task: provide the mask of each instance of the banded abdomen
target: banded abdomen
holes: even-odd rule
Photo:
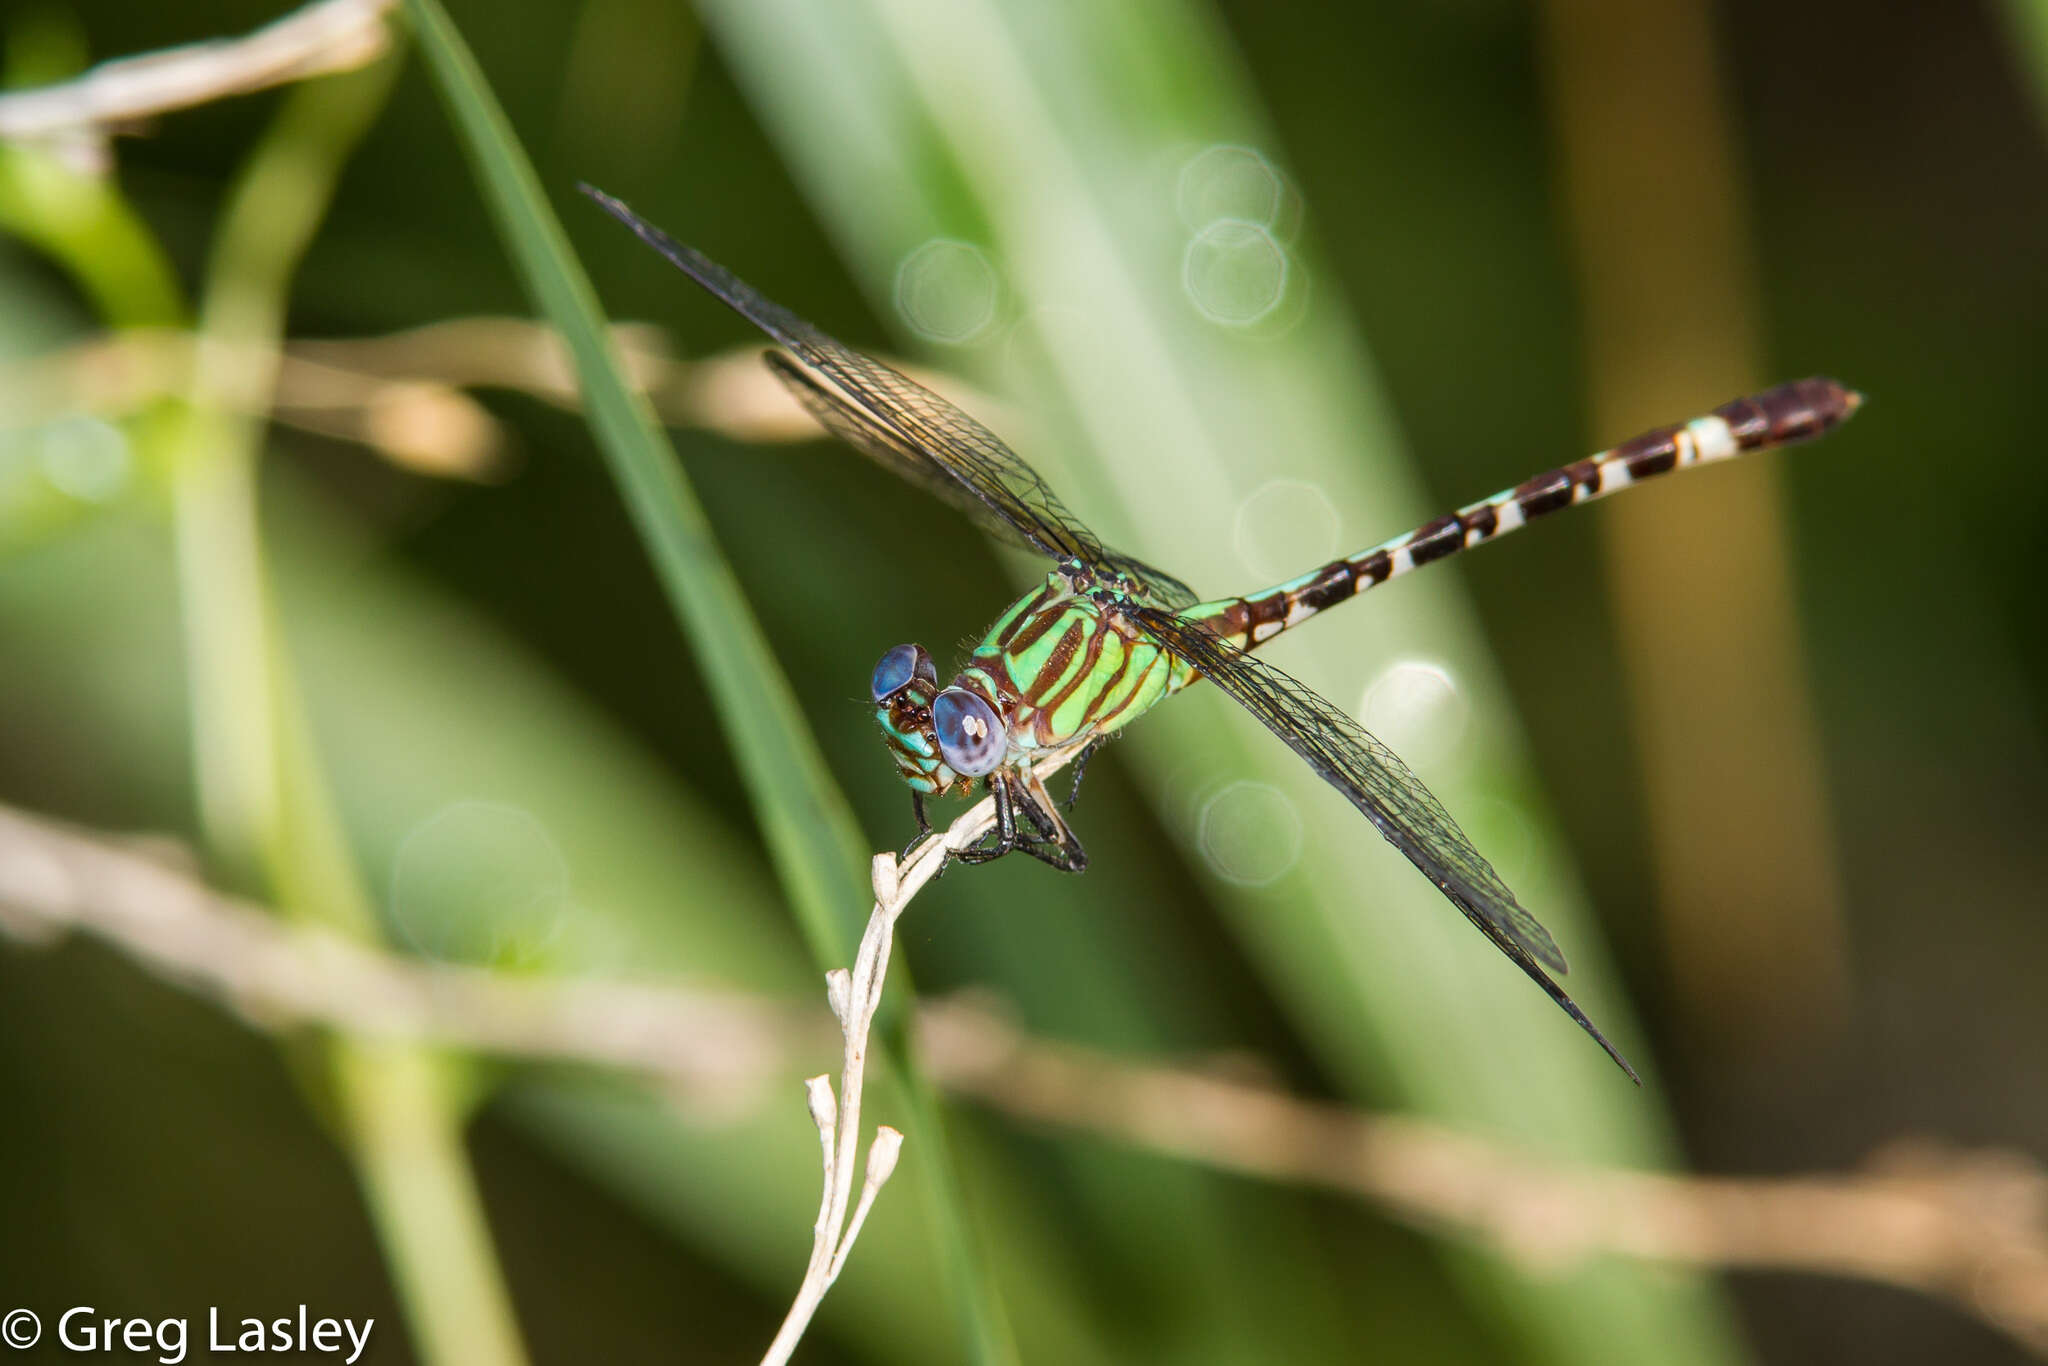
[[[1322,611],[1389,579],[1507,533],[1542,515],[1592,500],[1665,473],[1819,436],[1844,421],[1861,404],[1860,396],[1829,378],[1808,378],[1732,401],[1689,423],[1653,430],[1615,447],[1535,477],[1515,487],[1427,523],[1408,534],[1327,565],[1261,593],[1199,605],[1185,615],[1203,618],[1217,634],[1250,649]]]

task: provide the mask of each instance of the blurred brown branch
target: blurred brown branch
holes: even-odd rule
[[[1030,1040],[982,1014],[943,1003],[925,1008],[920,1024],[935,1046],[932,1073],[948,1087],[1016,1115],[1108,1135],[1139,1147],[1225,1170],[1355,1194],[1412,1224],[1476,1236],[1531,1270],[1562,1269],[1588,1256],[1615,1255],[1710,1268],[1796,1271],[1877,1281],[1944,1298],[1998,1326],[2042,1356],[2048,1356],[2048,1172],[2023,1154],[1903,1143],[1884,1150],[1861,1172],[1790,1177],[1733,1178],[1632,1171],[1553,1160],[1420,1120],[1364,1114],[1197,1072],[1139,1065],[1086,1050]]]
[[[396,0],[318,0],[240,38],[210,40],[101,63],[74,79],[51,86],[0,95],[0,139],[39,140],[101,134],[115,127],[231,96],[367,65],[388,48],[386,17]]]
[[[265,414],[286,425],[361,444],[415,473],[488,481],[501,473],[511,442],[499,421],[464,390],[482,388],[511,390],[572,411],[580,406],[572,368],[553,332],[542,324],[508,316],[445,320],[382,337],[289,342]],[[760,347],[746,346],[695,361],[676,360],[658,326],[628,323],[612,329],[630,380],[648,395],[665,424],[704,429],[743,443],[797,442],[821,437],[820,428],[759,362]],[[193,366],[194,338],[184,332],[135,330],[96,338],[0,368],[0,406],[11,425],[24,426],[82,412],[113,419],[184,387]],[[905,366],[919,380],[987,411],[998,405],[949,379]]]
[[[114,945],[151,972],[216,1001],[257,1027],[330,1026],[366,1036],[426,1039],[476,1051],[547,1060],[594,1062],[646,1072],[681,1083],[695,1096],[754,1090],[794,1047],[793,1032],[824,1039],[808,1016],[755,996],[614,981],[532,980],[468,966],[397,957],[322,930],[293,927],[254,904],[221,895],[169,860],[176,850],[99,840],[48,821],[0,807],[0,931],[33,942],[80,930]]]
[[[921,1008],[918,1035],[934,1076],[949,1089],[1015,1116],[1086,1131],[1225,1171],[1342,1191],[1416,1224],[1476,1239],[1540,1274],[1603,1254],[1716,1268],[1797,1271],[1877,1281],[1949,1300],[2048,1357],[2048,1172],[2021,1154],[1895,1146],[1861,1171],[1791,1177],[1723,1178],[1632,1171],[1554,1160],[1422,1121],[1352,1111],[1193,1069],[1150,1066],[1028,1037],[988,1010],[954,1001]],[[29,941],[80,930],[112,943],[150,971],[223,1003],[261,1027],[319,1024],[371,1035],[400,1035],[516,1057],[594,1063],[646,1072],[673,1085],[694,1104],[743,1102],[830,1036],[808,1011],[742,994],[665,985],[517,978],[481,969],[400,958],[282,923],[256,906],[224,897],[153,853],[0,807],[0,930]]]

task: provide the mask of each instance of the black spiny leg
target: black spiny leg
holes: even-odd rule
[[[1045,838],[1025,848],[1035,857],[1062,871],[1078,873],[1085,870],[1087,863],[1086,852],[1073,832],[1063,819],[1043,783],[1033,771],[1027,769],[1018,778],[1023,787],[1021,799],[1031,820]]]
[[[933,832],[925,810],[923,794],[913,791],[911,795],[913,811],[918,827],[917,833],[904,847],[899,856],[899,862],[907,860],[912,850]]]
[[[1070,792],[1068,797],[1061,809],[1071,811],[1076,803],[1085,771],[1091,757],[1105,741],[1101,737],[1092,741],[1082,749],[1073,761]]]
[[[1041,783],[1029,772],[1021,776],[999,773],[991,776],[988,781],[996,801],[997,825],[982,841],[953,855],[960,862],[975,864],[990,862],[1013,851],[1025,853],[1062,871],[1078,872],[1086,868],[1086,855],[1079,843],[1059,817]],[[1021,830],[1016,817],[1020,801],[1026,818],[1038,833]],[[1013,792],[1011,783],[1020,781],[1027,785],[1021,794]]]
[[[973,845],[953,852],[951,858],[963,863],[976,864],[991,862],[1018,847],[1019,842],[1009,787],[999,772],[987,780],[996,804],[997,826]]]

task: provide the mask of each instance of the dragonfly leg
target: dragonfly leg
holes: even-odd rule
[[[899,856],[899,862],[907,860],[912,850],[933,832],[925,810],[923,794],[913,791],[911,794],[912,806],[917,825],[917,832],[903,848]]]
[[[1039,839],[1043,841],[1058,842],[1061,835],[1061,827],[1050,805],[1043,805],[1034,800],[1028,788],[1013,796],[1013,802],[1017,809],[1029,822]],[[1021,839],[1031,839],[1031,834],[1021,834]]]
[[[1062,871],[1079,872],[1086,868],[1087,857],[1079,842],[1060,817],[1042,783],[1028,771],[1021,776],[998,773],[989,779],[997,810],[997,826],[980,843],[952,854],[954,859],[969,864],[987,863],[1012,852],[1023,852]],[[1038,833],[1020,828],[1017,812],[1021,803],[1027,823]],[[1012,783],[1022,783],[1022,792],[1013,790]]]
[[[1071,811],[1076,803],[1084,774],[1090,759],[1103,743],[1103,739],[1099,738],[1092,741],[1079,752],[1072,765],[1071,784],[1068,798],[1062,805],[1062,810]]]
[[[1087,866],[1086,852],[1037,775],[1027,769],[1019,780],[1023,786],[1022,799],[1029,817],[1045,838],[1020,844],[1024,851],[1062,871],[1081,873]]]
[[[990,862],[1018,848],[1020,844],[1010,790],[1006,779],[1000,773],[990,776],[988,782],[996,803],[997,826],[975,844],[952,853],[949,861],[976,864]]]
[[[1016,849],[1063,872],[1084,872],[1086,865],[1086,855],[1077,843],[1070,845],[1041,840],[1028,840],[1017,843]]]

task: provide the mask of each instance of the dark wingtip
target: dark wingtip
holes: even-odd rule
[[[640,231],[641,226],[637,215],[621,200],[586,182],[580,181],[576,183],[578,191],[593,200],[608,213],[636,231]]]
[[[622,200],[586,182],[578,182],[579,191],[594,201],[611,216],[624,225],[648,244],[680,266],[685,264],[676,258],[684,249],[664,232],[640,217]]]
[[[1639,1089],[1644,1085],[1642,1078],[1622,1053],[1603,1036],[1596,1031],[1595,1037],[1610,1057],[1620,1068],[1631,1082]]]
[[[1521,941],[1539,960],[1560,976],[1568,975],[1570,971],[1569,962],[1559,945],[1539,923],[1535,926],[1540,936],[1534,943],[1525,938]]]
[[[1501,936],[1490,935],[1514,963],[1552,999],[1620,1068],[1631,1081],[1640,1088],[1643,1084],[1640,1075],[1621,1052],[1591,1020],[1568,993],[1525,953],[1517,951],[1510,941]]]
[[[1544,983],[1551,996],[1621,1069],[1631,1082],[1640,1088],[1643,1084],[1641,1076],[1620,1051],[1589,1018],[1570,997],[1553,983]]]

